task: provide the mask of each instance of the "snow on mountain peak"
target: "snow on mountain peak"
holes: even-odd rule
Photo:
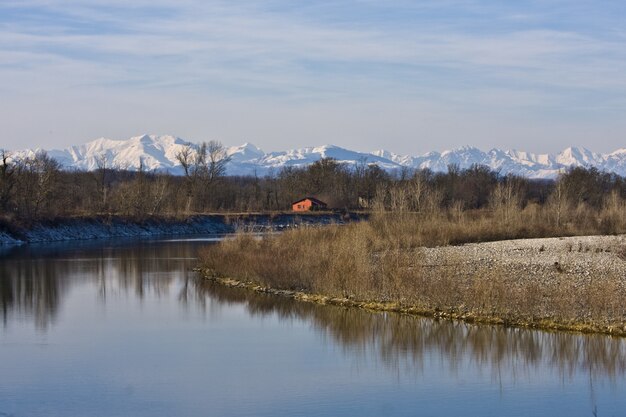
[[[231,161],[250,161],[257,160],[266,155],[261,149],[250,143],[247,142],[242,145],[230,147],[226,149],[226,153],[231,159]]]
[[[568,147],[563,151],[556,156],[556,161],[561,164],[567,166],[582,166],[593,165],[597,163],[602,161],[602,155],[595,154],[589,150],[585,148],[572,147]]]
[[[389,159],[394,155],[389,151],[383,149],[379,149],[372,152],[370,153],[372,154],[376,156],[377,156]]]
[[[554,178],[564,169],[573,166],[594,166],[600,169],[626,176],[626,147],[607,154],[596,154],[585,148],[569,147],[556,155],[538,154],[515,150],[503,150],[495,148],[485,152],[475,147],[465,146],[441,152],[432,151],[419,156],[401,155],[382,149],[369,153],[357,152],[334,145],[324,145],[267,153],[247,141],[243,145],[226,148],[226,153],[231,159],[227,166],[227,173],[231,175],[262,175],[288,167],[302,167],[328,157],[350,165],[365,164],[375,164],[388,171],[396,171],[404,167],[415,169],[429,169],[435,171],[446,171],[451,164],[457,165],[462,169],[478,164],[485,165],[505,175],[512,174],[533,178]],[[61,150],[52,150],[48,153],[67,168],[93,170],[105,163],[107,167],[114,167],[135,170],[141,166],[145,169],[180,174],[182,170],[176,156],[180,151],[191,143],[176,136],[143,134],[124,140],[99,138],[81,145],[77,145]],[[17,157],[34,156],[34,149],[14,152]]]
[[[468,145],[464,145],[462,146],[452,150],[452,152],[456,152],[475,153],[481,153],[483,152],[479,149],[475,147]]]

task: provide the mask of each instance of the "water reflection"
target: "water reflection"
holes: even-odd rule
[[[320,332],[326,335],[351,352],[375,353],[386,366],[395,369],[419,372],[434,353],[452,373],[469,364],[479,369],[490,369],[494,377],[499,378],[504,374],[514,378],[546,366],[568,379],[580,372],[594,377],[601,377],[613,380],[624,375],[626,371],[626,340],[598,335],[579,335],[563,333],[553,333],[495,326],[477,326],[459,322],[440,321],[397,314],[375,313],[332,306],[320,306],[227,288],[208,282],[199,282],[195,289],[222,303],[242,303],[251,316],[277,315],[282,319],[296,319],[308,321]]]
[[[32,316],[38,328],[45,328],[53,321],[58,309],[61,294],[67,290],[67,286],[59,279],[59,271],[50,269],[45,262],[34,260],[0,264],[0,302],[3,322],[6,327],[9,317],[13,313]]]
[[[565,378],[572,378],[581,372],[593,379],[599,377],[614,380],[626,374],[626,340],[602,336],[550,333],[492,326],[475,326],[457,322],[442,322],[394,314],[375,314],[358,310],[310,304],[226,288],[197,279],[191,269],[195,263],[196,250],[204,242],[153,242],[86,246],[67,248],[23,248],[13,251],[0,260],[0,302],[4,327],[9,326],[12,320],[32,321],[40,331],[45,331],[53,324],[64,299],[73,288],[89,283],[97,289],[97,297],[104,304],[109,296],[122,294],[133,296],[140,301],[147,297],[157,298],[174,296],[181,305],[215,316],[225,306],[243,306],[251,317],[278,317],[280,321],[296,320],[308,323],[320,334],[352,354],[375,358],[386,367],[397,371],[419,373],[436,359],[451,373],[459,372],[469,366],[491,374],[496,380],[505,375],[513,379],[547,368]]]
[[[4,254],[0,261],[0,302],[3,324],[7,326],[12,316],[18,319],[32,319],[38,330],[45,330],[53,323],[63,298],[72,287],[88,283],[95,284],[100,300],[105,303],[108,295],[122,292],[133,294],[141,301],[148,293],[158,298],[167,295],[174,283],[181,282],[185,283],[195,276],[191,270],[196,261],[197,246],[181,244],[167,244],[167,242],[127,242],[106,244],[90,242],[77,245],[63,244],[35,247],[20,247]]]

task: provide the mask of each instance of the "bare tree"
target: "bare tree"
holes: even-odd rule
[[[420,212],[422,208],[425,193],[428,185],[425,176],[421,171],[415,174],[410,183],[410,193],[411,207],[413,211]]]
[[[39,151],[34,156],[20,160],[17,166],[18,173],[17,192],[16,199],[18,203],[18,210],[24,215],[30,218],[36,218],[41,215],[46,207],[50,208],[55,197],[54,193],[60,168],[60,164],[52,158],[44,151]]]
[[[99,211],[103,211],[107,209],[109,186],[107,182],[108,174],[112,167],[108,166],[108,162],[107,157],[105,153],[101,153],[100,155],[96,156],[95,161],[97,169],[93,173],[97,185],[98,193],[100,197],[100,204]]]
[[[390,210],[393,212],[398,212],[403,213],[408,211],[408,200],[409,196],[407,192],[407,188],[402,184],[399,184],[389,188],[388,193],[390,201]]]
[[[232,160],[227,154],[225,147],[219,141],[211,141],[202,143],[196,147],[190,144],[187,145],[177,153],[176,157],[183,168],[185,179],[185,184],[187,197],[186,208],[186,212],[189,213],[194,199],[201,194],[205,194],[215,181],[224,176],[226,172],[226,165]]]
[[[11,159],[11,154],[3,149],[0,149],[0,210],[4,212],[7,211],[12,191],[15,185],[15,164]]]
[[[169,184],[167,175],[162,174],[157,174],[156,178],[153,182],[151,188],[152,206],[150,211],[150,215],[155,215],[159,214],[162,210],[162,208],[168,188]]]
[[[231,161],[231,157],[227,155],[226,149],[220,142],[214,141],[209,141],[208,144],[203,144],[206,148],[206,155],[208,159],[208,177],[209,185],[217,179],[224,176],[226,172],[226,166]]]
[[[522,201],[520,191],[520,179],[510,175],[502,181],[498,182],[491,192],[489,204],[496,215],[505,223],[511,222],[513,214],[519,214],[519,210],[522,205]]]
[[[190,143],[186,145],[176,154],[176,159],[181,165],[184,171],[185,176],[189,176],[193,161],[195,151]]]
[[[186,197],[185,212],[189,214],[193,198],[193,192],[195,187],[197,172],[195,168],[196,164],[196,156],[197,152],[193,145],[189,143],[176,154],[176,158],[181,165],[182,166],[185,178],[185,185]]]
[[[548,201],[548,206],[554,214],[556,225],[558,227],[560,227],[563,221],[564,213],[566,210],[568,205],[566,199],[566,190],[565,183],[563,180],[563,173],[560,173],[555,183],[555,186],[552,192]]]

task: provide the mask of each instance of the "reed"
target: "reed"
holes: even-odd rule
[[[559,226],[550,221],[551,212],[530,206],[523,209],[509,210],[505,216],[497,210],[468,211],[454,212],[450,210],[428,215],[417,213],[382,213],[375,215],[368,221],[339,226],[300,229],[262,238],[240,234],[219,244],[206,247],[201,254],[202,264],[207,276],[231,278],[272,288],[298,291],[354,300],[389,303],[423,312],[441,312],[456,317],[546,327],[626,332],[626,313],[624,284],[619,274],[608,274],[583,282],[569,280],[566,273],[551,280],[538,280],[520,276],[518,272],[498,266],[482,267],[467,275],[462,269],[463,259],[444,258],[438,260],[436,268],[425,261],[424,252],[427,247],[520,238],[599,234],[607,221],[602,213],[587,213],[584,208],[576,208],[576,221],[564,222]],[[625,231],[621,212],[609,210],[613,233]],[[614,248],[612,256],[623,257],[624,248]]]

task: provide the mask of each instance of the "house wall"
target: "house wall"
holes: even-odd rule
[[[295,211],[309,211],[313,205],[312,201],[308,199],[305,199],[305,200],[298,202],[292,206],[292,210]]]

